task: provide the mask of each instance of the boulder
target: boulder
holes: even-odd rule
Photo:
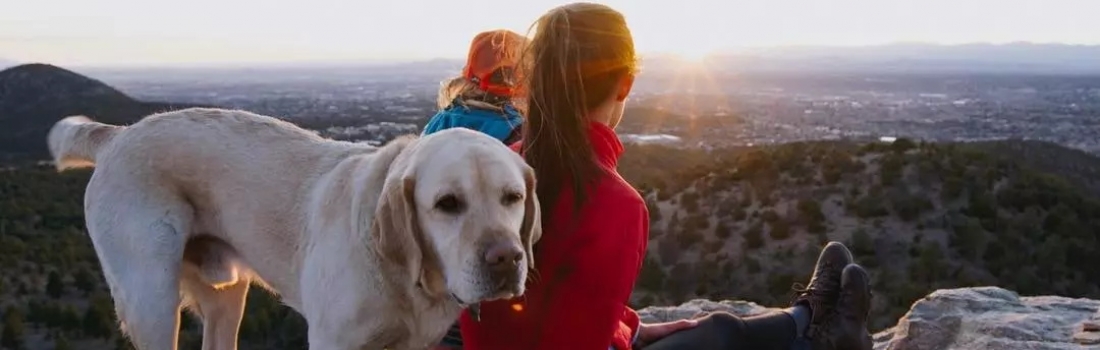
[[[1100,301],[1052,296],[1021,297],[1014,292],[994,287],[979,287],[936,291],[914,303],[909,312],[900,319],[896,326],[875,335],[876,350],[932,350],[977,349],[1000,350],[1027,349],[1035,350],[1088,349],[1100,349]]]

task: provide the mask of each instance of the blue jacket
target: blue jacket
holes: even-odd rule
[[[438,131],[456,127],[463,127],[481,132],[498,139],[506,144],[510,144],[517,139],[519,127],[522,125],[523,119],[519,112],[512,105],[505,105],[503,113],[497,111],[475,108],[461,104],[456,100],[446,108],[440,111],[431,118],[424,128],[422,135],[427,135]]]

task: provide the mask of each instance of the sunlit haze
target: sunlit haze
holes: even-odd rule
[[[542,0],[382,1],[342,0],[284,1],[276,0],[200,0],[178,1],[148,0],[1,0],[0,5],[0,58],[72,65],[108,65],[255,62],[409,60],[462,57],[470,38],[478,31],[499,27],[526,33],[533,20],[548,9],[566,2]],[[1019,41],[1100,44],[1100,22],[1094,19],[1100,11],[1100,0],[932,0],[910,1],[880,0],[688,0],[668,1],[603,1],[626,14],[640,52],[677,54],[691,58],[722,50],[761,46],[807,45],[862,45],[901,42],[962,43]]]

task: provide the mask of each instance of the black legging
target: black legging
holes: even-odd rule
[[[764,315],[742,318],[723,312],[719,312],[704,316],[695,327],[674,333],[651,344],[646,345],[641,349],[648,350],[696,349],[717,350],[771,350],[790,350],[797,336],[795,320],[786,312],[774,312]]]
[[[695,327],[674,333],[642,348],[646,350],[696,350],[743,350],[748,349],[757,350],[791,350],[796,337],[796,323],[790,315],[784,312],[775,312],[764,315],[742,318],[723,312],[716,312],[701,318]],[[440,344],[456,349],[462,349],[461,335],[456,324]]]

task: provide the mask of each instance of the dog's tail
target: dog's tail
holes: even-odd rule
[[[71,116],[62,119],[53,125],[47,136],[48,147],[58,171],[75,168],[91,167],[95,165],[96,157],[102,148],[109,143],[124,127],[117,126],[96,122],[84,116]]]

